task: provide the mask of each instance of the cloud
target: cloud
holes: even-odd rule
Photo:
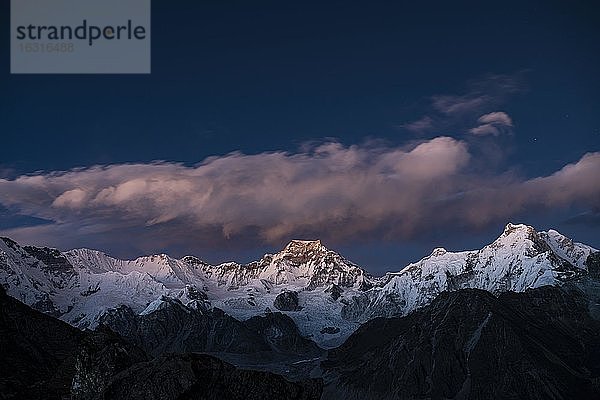
[[[434,122],[432,118],[428,116],[423,117],[410,123],[403,124],[401,127],[415,133],[423,133],[430,130],[434,127]]]
[[[492,112],[487,114],[483,115],[478,118],[478,122],[480,125],[469,130],[470,133],[481,136],[488,135],[499,136],[500,134],[509,132],[513,125],[512,119],[504,112]]]
[[[476,135],[481,135],[479,136],[487,135],[491,135],[496,136],[500,135],[501,132],[499,128],[498,128],[492,124],[484,124],[482,125],[481,125],[471,129],[470,132]]]
[[[432,102],[433,106],[436,110],[448,115],[463,114],[473,112],[481,109],[492,102],[493,98],[491,96],[484,94],[469,94],[461,96],[443,95],[432,96]]]
[[[507,126],[512,127],[513,125],[512,119],[504,112],[493,112],[486,114],[479,117],[478,122],[488,124],[495,124]]]
[[[491,112],[506,103],[510,96],[526,91],[522,72],[510,75],[489,75],[469,82],[464,92],[460,94],[437,94],[430,97],[431,102],[429,111],[417,120],[401,125],[401,127],[411,132],[418,133],[432,132],[435,128],[438,133],[445,130],[467,132],[477,135],[491,135],[496,136],[504,132],[508,131],[507,127],[512,127],[512,121],[506,113],[499,111]],[[477,127],[469,129],[479,115],[480,120]]]
[[[6,178],[4,179],[13,178],[18,175],[14,169],[9,167],[3,167],[0,163],[0,178]]]
[[[567,165],[560,170],[548,176],[523,180],[513,179],[505,180],[496,178],[494,186],[488,185],[482,185],[467,195],[462,205],[457,208],[462,209],[465,203],[471,205],[466,215],[467,220],[472,224],[484,226],[491,221],[497,221],[510,218],[514,214],[526,211],[549,212],[574,205],[581,205],[596,210],[600,205],[600,187],[593,184],[600,170],[600,152],[585,154],[580,160],[575,163]]]
[[[600,210],[591,210],[593,211],[588,211],[571,217],[565,220],[564,222],[571,225],[577,225],[586,226],[594,228],[600,227]]]
[[[49,244],[64,248],[82,246],[121,248],[150,251],[176,245],[186,249],[223,248],[234,242],[255,245],[259,243],[280,244],[294,237],[320,237],[334,244],[351,238],[400,239],[454,226],[481,227],[492,222],[505,221],[525,210],[550,210],[575,204],[599,207],[600,187],[592,183],[600,171],[600,153],[591,153],[549,176],[524,179],[505,173],[491,175],[474,168],[475,162],[466,142],[446,137],[439,137],[407,146],[358,145],[348,146],[331,141],[296,153],[272,152],[249,155],[238,153],[209,158],[194,166],[169,162],[109,165],[21,176],[15,179],[0,179],[0,204],[21,215],[51,220],[50,224],[7,229],[0,233],[22,241]]]
[[[472,81],[468,84],[468,89],[464,94],[458,95],[438,95],[432,96],[432,104],[435,110],[450,116],[455,116],[463,114],[475,113],[502,104],[511,95],[525,90],[521,74],[514,75],[489,75],[483,78]]]

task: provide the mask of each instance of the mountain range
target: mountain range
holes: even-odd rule
[[[0,239],[1,345],[8,350],[0,388],[5,398],[70,398],[79,399],[114,398],[244,398],[370,399],[473,398],[539,399],[600,398],[600,251],[573,241],[554,230],[539,232],[527,225],[508,224],[497,240],[479,250],[455,252],[436,247],[430,255],[397,271],[377,278],[317,241],[292,240],[283,250],[247,264],[229,262],[213,266],[193,256],[176,259],[163,254],[122,261],[95,250],[79,249],[64,252],[46,247],[23,246],[8,238]],[[159,376],[164,385],[148,385],[146,375]],[[253,384],[255,378],[272,382],[273,387]]]
[[[293,319],[302,334],[325,348],[338,346],[363,323],[376,316],[398,316],[405,315],[429,303],[443,291],[477,287],[495,294],[507,291],[517,292],[546,285],[558,285],[587,272],[590,256],[598,251],[589,246],[574,242],[556,231],[538,232],[530,226],[508,224],[499,239],[479,250],[454,253],[438,248],[425,258],[396,272],[380,277],[371,276],[362,268],[322,245],[320,241],[291,241],[281,252],[266,255],[259,260],[248,264],[228,263],[211,265],[193,256],[175,259],[163,254],[141,257],[134,260],[119,260],[96,250],[80,249],[61,252],[56,249],[22,246],[7,238],[0,240],[0,282],[10,295],[39,310],[59,318],[81,329],[96,327],[103,315],[113,308],[126,305],[136,314],[145,315],[160,307],[166,299],[177,299],[186,307],[204,310],[218,308],[240,321],[272,311],[281,311]]]

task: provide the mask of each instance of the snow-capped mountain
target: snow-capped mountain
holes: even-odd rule
[[[108,309],[124,304],[142,315],[160,307],[163,296],[178,298],[185,305],[196,308],[219,307],[238,319],[244,320],[273,308],[278,294],[301,292],[298,306],[288,313],[294,320],[303,334],[325,344],[331,339],[336,342],[350,334],[357,327],[356,323],[343,320],[341,316],[342,303],[335,300],[342,295],[350,297],[372,286],[373,279],[364,270],[322,245],[320,241],[292,241],[281,251],[275,254],[267,254],[259,260],[245,265],[232,262],[212,266],[191,255],[176,260],[164,254],[142,257],[132,260],[119,260],[96,250],[78,249],[62,253],[54,249],[23,246],[7,238],[0,240],[0,281],[10,295],[40,310],[56,316],[80,328],[93,328]],[[323,328],[332,328],[336,333],[320,333]]]
[[[482,289],[496,294],[509,291],[518,292],[547,285],[557,285],[586,273],[588,256],[598,251],[586,245],[574,242],[555,231],[537,232],[532,226],[508,224],[499,238],[480,250],[459,252],[449,252],[442,248],[434,249],[430,255],[415,263],[409,265],[397,273],[388,274],[385,278],[385,284],[363,294],[356,298],[344,308],[343,312],[348,319],[363,322],[377,316],[391,316],[404,315],[433,301],[441,292],[469,288]]]
[[[595,249],[572,241],[555,231],[537,232],[530,226],[509,224],[497,240],[480,250],[455,253],[436,248],[431,255],[397,272],[378,278],[371,277],[363,269],[323,246],[320,241],[292,241],[281,251],[248,264],[228,263],[213,266],[191,255],[177,260],[164,254],[143,257],[133,260],[119,260],[96,250],[80,249],[63,252],[53,249],[22,246],[9,239],[0,239],[0,282],[10,295],[38,309],[58,317],[80,328],[93,328],[106,310],[125,304],[138,314],[147,314],[159,309],[165,297],[178,299],[186,306],[202,310],[215,307],[242,321],[277,307],[292,318],[302,334],[327,347],[338,345],[362,323],[375,316],[403,315],[430,303],[440,292],[465,288],[479,288],[495,293],[507,291],[520,291],[545,285],[556,285],[586,273],[591,254],[598,253]]]
[[[248,285],[257,280],[268,282],[269,285],[287,285],[308,290],[335,284],[344,287],[366,288],[370,286],[367,275],[364,270],[323,246],[319,240],[309,241],[293,240],[279,253],[265,255],[261,260],[245,265],[233,263],[227,263],[214,267],[204,264],[200,265],[204,275],[211,280],[233,289]]]

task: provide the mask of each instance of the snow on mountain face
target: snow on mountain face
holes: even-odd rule
[[[429,303],[442,291],[464,288],[480,288],[496,293],[507,291],[520,291],[548,284],[557,284],[586,271],[586,259],[597,250],[566,238],[555,231],[537,232],[531,227],[510,224],[496,241],[480,250],[454,253],[438,248],[429,256],[395,273],[379,278],[370,277],[364,270],[322,245],[320,241],[292,241],[279,253],[266,255],[257,261],[244,265],[231,262],[218,265],[210,265],[193,256],[175,259],[163,254],[143,257],[133,260],[118,260],[98,251],[81,249],[64,252],[46,248],[22,247],[9,239],[0,239],[0,282],[12,296],[38,309],[56,316],[80,328],[94,328],[103,312],[122,304],[130,307],[137,313],[150,313],[161,304],[162,295],[178,299],[187,306],[202,310],[215,306],[242,321],[273,308],[278,295],[285,292],[297,292],[298,305],[285,312],[295,321],[301,333],[325,347],[337,346],[363,322],[375,316],[403,315]]]
[[[39,310],[54,315],[59,315],[65,312],[66,308],[57,307],[58,302],[52,301],[56,296],[57,292],[67,290],[75,284],[76,278],[76,273],[73,268],[64,257],[56,250],[44,248],[25,248],[20,246],[15,242],[7,238],[0,238],[0,281],[10,295]]]
[[[178,260],[170,257],[164,254],[141,257],[131,261],[119,260],[111,257],[101,252],[85,249],[78,249],[65,252],[64,255],[72,264],[88,270],[94,273],[114,272],[124,274],[128,274],[135,271],[141,272],[147,274],[153,279],[168,287],[177,288],[181,289],[187,284],[193,284],[202,279],[194,269],[189,267],[188,263],[182,260]]]
[[[573,265],[581,269],[586,269],[586,263],[587,259],[591,253],[598,252],[594,248],[580,243],[575,243],[570,239],[554,230],[550,230],[546,232],[540,232],[539,234],[543,239],[551,248],[554,253],[560,257],[568,261]]]
[[[480,250],[455,253],[436,248],[432,254],[396,273],[387,275],[387,282],[382,286],[363,294],[345,307],[343,311],[348,319],[363,322],[375,316],[387,316],[404,315],[433,301],[441,292],[469,288],[483,289],[496,294],[508,291],[520,292],[546,285],[556,285],[585,273],[587,257],[596,250],[588,246],[572,242],[555,231],[537,232],[530,226],[508,224],[500,237],[494,242]]]
[[[208,280],[215,282],[220,286],[226,286],[231,290],[248,285],[255,281],[263,281],[265,285],[289,285],[301,289],[311,290],[333,284],[346,287],[366,288],[369,284],[369,279],[364,270],[323,246],[320,241],[308,241],[292,240],[281,252],[274,254],[267,254],[260,260],[244,265],[233,263],[226,263],[216,266],[204,264],[200,267],[203,274]]]
[[[163,296],[178,298],[187,306],[199,309],[206,309],[212,306],[220,308],[239,319],[246,319],[272,309],[276,296],[284,291],[303,292],[300,296],[301,306],[298,311],[289,313],[305,336],[315,335],[314,339],[326,343],[331,340],[337,343],[353,331],[357,324],[341,319],[342,302],[336,301],[339,297],[350,296],[371,286],[371,278],[361,269],[325,247],[318,241],[293,241],[279,253],[265,255],[261,260],[245,265],[231,262],[212,266],[190,255],[178,260],[163,254],[143,257],[132,260],[119,260],[96,250],[78,249],[61,253],[54,249],[22,247],[8,238],[0,242],[0,281],[11,295],[41,310],[52,314],[80,328],[94,328],[102,314],[109,309],[122,304],[129,306],[137,313],[150,313]],[[340,326],[340,332],[329,334],[319,332],[329,326]],[[332,296],[332,290],[338,295]]]
[[[47,248],[22,247],[12,240],[4,238],[0,240],[0,281],[10,295],[39,310],[58,317],[74,325],[82,328],[94,325],[97,317],[111,307],[126,302],[136,309],[144,309],[147,302],[166,292],[166,287],[144,272],[136,271],[126,274],[108,268],[109,263],[119,261],[106,256],[102,257],[100,252],[90,252],[97,256],[96,261],[103,261],[90,268],[85,264],[74,263],[70,254]]]
[[[372,286],[373,278],[369,277],[364,270],[322,245],[320,241],[305,241],[293,240],[279,253],[265,255],[261,260],[245,265],[227,263],[216,266],[210,266],[205,264],[200,267],[205,278],[203,288],[206,292],[212,305],[222,309],[236,318],[243,320],[272,309],[278,295],[284,292],[299,292],[299,307],[294,311],[285,312],[294,320],[302,334],[310,337],[321,345],[328,347],[337,345],[356,329],[357,323],[344,320],[341,311],[343,305],[341,298],[351,298]],[[339,332],[332,334],[321,330],[331,326],[340,328]],[[336,292],[340,296],[332,295],[332,291]]]
[[[343,287],[365,288],[369,286],[367,274],[358,266],[349,262],[339,255],[323,246],[320,241],[304,241],[294,240],[282,251],[274,255],[266,255],[258,264],[265,267],[259,278],[279,284],[294,284],[302,286],[309,290],[333,284]]]

